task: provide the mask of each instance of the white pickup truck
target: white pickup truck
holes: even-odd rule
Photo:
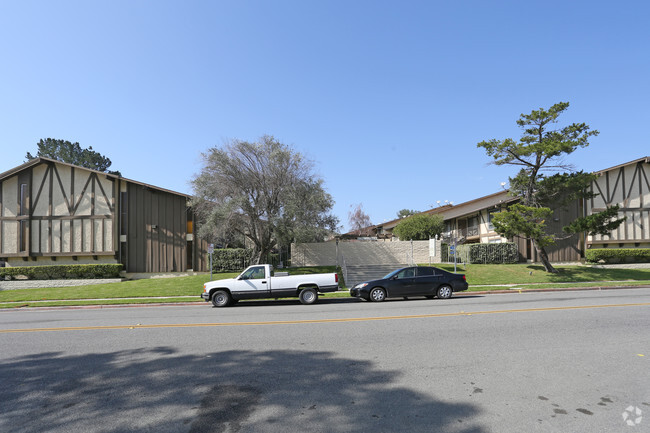
[[[205,301],[211,301],[215,307],[224,307],[243,299],[279,298],[298,297],[302,304],[312,304],[318,300],[318,293],[333,292],[339,290],[337,273],[297,275],[291,276],[284,272],[277,272],[273,277],[273,269],[270,264],[250,266],[236,278],[211,281],[204,284],[204,290],[201,296]]]

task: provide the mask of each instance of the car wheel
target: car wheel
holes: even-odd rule
[[[312,288],[308,288],[302,290],[299,295],[299,299],[301,303],[307,305],[312,304],[316,302],[318,298],[318,294],[316,290]]]
[[[369,300],[375,302],[380,302],[385,300],[386,296],[386,292],[381,288],[373,288],[370,293],[369,296]]]
[[[448,285],[443,285],[438,288],[437,294],[438,298],[443,299],[447,299],[451,297],[453,292],[452,288]]]
[[[213,294],[212,299],[212,304],[216,307],[225,307],[231,304],[231,297],[229,293],[227,291],[223,290],[218,290]]]

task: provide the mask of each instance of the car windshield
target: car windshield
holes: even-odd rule
[[[383,277],[383,279],[389,279],[396,275],[397,274],[401,271],[402,271],[406,268],[402,268],[391,272]],[[402,277],[404,277],[403,275]]]
[[[393,271],[383,277],[383,279],[389,279],[398,272],[399,272],[400,269]]]

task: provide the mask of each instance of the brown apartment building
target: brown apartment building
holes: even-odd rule
[[[7,266],[102,263],[122,263],[126,272],[158,273],[163,272],[205,271],[208,267],[206,260],[207,244],[197,238],[189,196],[122,177],[40,157],[0,174],[0,260],[5,261]]]
[[[605,236],[590,236],[584,233],[559,241],[553,246],[546,249],[552,262],[569,262],[583,260],[585,249],[598,248],[650,248],[650,157],[643,157],[635,160],[595,172],[597,178],[591,185],[591,191],[597,194],[593,199],[577,201],[563,209],[556,210],[551,221],[547,222],[548,231],[554,233],[562,233],[562,228],[579,216],[584,216],[599,212],[612,205],[620,205],[619,216],[627,217],[626,221],[616,230]],[[516,199],[508,195],[506,190],[452,206],[446,205],[425,212],[442,215],[446,226],[444,237],[460,239],[464,243],[497,243],[510,241],[495,233],[491,223],[492,215],[505,208]],[[512,240],[518,243],[521,261],[538,261],[537,253],[529,240],[516,238]],[[395,220],[368,228],[377,238],[392,239],[392,230],[400,220]]]

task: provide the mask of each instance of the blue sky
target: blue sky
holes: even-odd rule
[[[491,159],[475,145],[482,140],[521,136],[515,122],[520,114],[565,100],[572,104],[560,123],[585,122],[600,132],[588,148],[576,151],[567,161],[587,171],[603,169],[650,154],[646,129],[650,119],[650,2],[552,1],[541,2],[503,1],[193,1],[23,1],[0,1],[0,173],[24,162],[26,151],[35,153],[37,140],[48,137],[76,141],[109,157],[125,177],[181,192],[192,193],[190,181],[201,168],[200,153],[233,139],[253,140],[268,133],[310,158],[335,202],[334,212],[347,230],[350,207],[361,203],[374,224],[393,219],[401,208],[426,210],[445,200],[459,203],[498,191],[516,169],[487,165]]]

